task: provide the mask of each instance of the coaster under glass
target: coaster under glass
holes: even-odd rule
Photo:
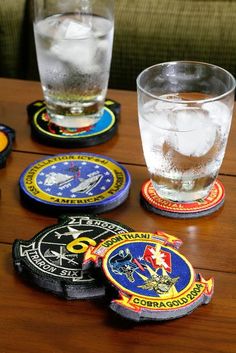
[[[143,185],[141,191],[141,204],[148,210],[160,215],[172,218],[196,218],[212,214],[212,213],[217,211],[223,205],[225,197],[225,192],[223,184],[217,179],[214,184],[208,196],[204,198],[195,201],[187,202],[176,202],[169,200],[161,198],[157,193],[154,188],[151,180],[146,181]]]

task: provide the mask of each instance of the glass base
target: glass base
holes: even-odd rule
[[[102,116],[103,112],[103,109],[97,113],[95,114],[86,115],[72,116],[68,116],[56,114],[51,112],[47,109],[48,114],[51,121],[55,124],[62,127],[69,128],[84,128],[89,127],[94,125],[99,121]]]
[[[199,190],[191,190],[187,191],[179,190],[174,190],[165,186],[157,184],[156,182],[152,180],[152,183],[154,188],[157,193],[161,198],[176,202],[188,202],[195,201],[197,200],[206,198],[209,194],[213,186],[213,181],[211,184],[204,188]]]

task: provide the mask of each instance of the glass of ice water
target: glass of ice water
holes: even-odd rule
[[[102,116],[109,76],[113,39],[114,21],[113,0],[34,0],[34,31],[39,72],[44,96],[48,114],[52,122],[60,126],[71,128],[82,128],[95,124]]]
[[[139,124],[143,150],[146,163],[153,185],[158,195],[165,199],[182,202],[189,202],[206,197],[209,193],[217,176],[224,157],[231,121],[234,103],[235,79],[231,74],[222,68],[206,63],[182,61],[178,62],[169,62],[155,65],[146,69],[138,76],[137,81]]]

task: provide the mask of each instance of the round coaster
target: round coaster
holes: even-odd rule
[[[112,209],[123,203],[128,196],[131,182],[130,176],[127,170],[121,165],[112,159],[104,156],[90,153],[71,153],[52,156],[35,162],[28,166],[21,175],[19,183],[21,199],[26,206],[33,207],[40,212],[48,212],[48,214],[57,214],[78,211],[82,212],[101,213]]]
[[[27,108],[31,124],[32,135],[37,138],[40,142],[54,146],[73,147],[82,147],[91,146],[103,143],[111,138],[115,133],[117,128],[117,124],[120,108],[120,104],[114,101],[106,100],[103,115],[99,121],[94,125],[84,128],[69,128],[61,127],[51,122],[47,113],[45,105],[43,101],[37,101],[31,104]]]
[[[155,190],[150,179],[143,184],[141,191],[141,204],[146,208],[154,213],[158,214],[172,218],[195,218],[205,216],[210,214],[216,211],[223,205],[225,196],[225,192],[223,184],[217,179],[214,184],[212,189],[209,194],[206,198],[197,200],[192,202],[176,202],[164,199],[159,196]]]
[[[6,163],[6,160],[12,149],[12,145],[15,138],[15,132],[13,129],[6,125],[2,124],[0,124],[0,168],[4,167]]]
[[[83,273],[82,268],[82,263],[84,254],[90,245],[97,245],[100,241],[105,239],[109,236],[131,231],[131,228],[112,220],[100,218],[90,215],[77,215],[69,217],[65,216],[60,217],[59,223],[44,229],[28,241],[22,240],[15,240],[13,247],[13,259],[15,270],[29,281],[46,290],[69,299],[75,299],[93,297],[104,295],[104,286],[96,281],[96,279]]]
[[[91,246],[86,252],[83,265],[83,269],[88,271],[93,269],[102,272],[106,280],[113,290],[113,299],[110,304],[111,309],[122,316],[135,321],[150,320],[167,320],[177,318],[189,314],[200,305],[209,303],[213,293],[214,284],[213,279],[207,281],[203,279],[201,275],[195,273],[193,267],[187,259],[175,249],[172,243],[172,235],[169,242],[166,232],[162,237],[162,232],[155,234],[151,233],[133,232],[129,232],[124,234],[120,234],[108,238],[104,240],[95,247]],[[168,240],[169,245],[165,244]],[[114,288],[116,292],[114,296]]]

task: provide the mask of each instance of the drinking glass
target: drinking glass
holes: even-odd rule
[[[34,0],[34,31],[38,65],[41,83],[48,114],[51,121],[60,126],[76,128],[80,128],[93,125],[101,118],[107,89],[112,51],[114,23],[113,10],[113,0]]]
[[[141,72],[137,79],[139,124],[143,150],[146,163],[154,189],[160,197],[174,201],[189,202],[207,197],[219,172],[224,156],[230,128],[234,103],[235,79],[231,74],[222,68],[211,64],[198,62],[179,61],[158,64],[148,68]]]

